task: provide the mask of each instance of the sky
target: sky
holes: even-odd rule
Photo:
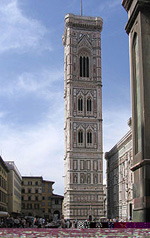
[[[62,42],[62,36],[64,32],[64,18],[67,13],[72,13],[80,16],[80,0],[0,0],[0,154],[4,161],[14,161],[22,176],[42,176],[46,180],[55,181],[54,187],[54,193],[63,194],[64,188],[64,182],[63,178],[64,172],[64,83],[64,50]],[[83,15],[90,16],[99,16],[103,18],[102,44],[102,63],[103,101],[103,149],[104,153],[112,148],[125,134],[129,129],[127,121],[131,115],[130,96],[129,50],[128,36],[125,31],[125,27],[127,20],[127,14],[121,4],[121,0],[83,0]],[[104,181],[105,179],[105,161],[104,159]]]

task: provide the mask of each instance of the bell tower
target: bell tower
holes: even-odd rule
[[[68,14],[65,18],[65,29],[63,37],[64,53],[65,88],[64,90],[65,110],[65,154],[64,158],[65,176],[64,209],[65,218],[73,220],[77,219],[84,220],[91,216],[97,218],[103,216],[103,158],[102,131],[102,92],[101,69],[101,35],[103,20],[99,17],[90,17]]]

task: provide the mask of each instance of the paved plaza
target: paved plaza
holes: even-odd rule
[[[47,237],[51,238],[56,237],[74,237],[78,238],[95,237],[114,237],[118,238],[122,237],[126,238],[133,237],[135,238],[150,237],[150,229],[102,229],[33,229],[21,229],[1,228],[0,231],[0,237],[7,238],[7,237],[16,238],[26,238]]]

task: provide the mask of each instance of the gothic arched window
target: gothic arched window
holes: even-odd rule
[[[80,57],[80,77],[89,77],[89,57],[81,56]]]
[[[79,130],[78,135],[78,143],[81,144],[83,143],[83,131],[81,130]]]
[[[88,98],[87,101],[87,112],[91,112],[92,110],[92,102],[91,98]]]
[[[82,112],[83,110],[83,100],[81,96],[79,99],[78,97],[78,111]]]
[[[87,142],[88,144],[92,144],[92,133],[93,132],[89,131],[87,133]]]

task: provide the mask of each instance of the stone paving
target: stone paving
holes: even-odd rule
[[[8,228],[0,228],[0,237],[7,238],[7,237],[12,238],[38,238],[42,237],[49,238],[56,238],[54,237],[60,238],[67,237],[84,238],[89,237],[93,238],[104,237],[113,237],[118,238],[122,237],[127,238],[133,237],[131,238],[137,238],[150,237],[150,229],[135,229],[131,228],[127,229],[122,228],[120,229],[93,229],[42,229],[26,228],[24,229],[20,228],[16,229]]]

